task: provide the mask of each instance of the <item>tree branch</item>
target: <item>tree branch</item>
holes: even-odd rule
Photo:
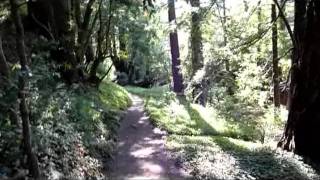
[[[294,34],[286,17],[285,16],[284,11],[283,13],[283,8],[285,5],[287,1],[287,0],[284,1],[282,5],[282,8],[279,4],[277,0],[273,0],[279,11],[279,15],[284,22],[286,27],[291,39],[294,46],[295,47],[297,47],[297,43],[295,37],[294,39]]]
[[[32,12],[31,16],[34,21],[42,28],[47,32],[52,40],[56,40],[55,39],[53,35],[52,32],[50,32],[49,28],[48,28],[43,24],[35,17],[33,13]]]

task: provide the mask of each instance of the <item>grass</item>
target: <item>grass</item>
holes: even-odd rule
[[[100,92],[100,97],[103,102],[104,103],[110,108],[112,108],[118,110],[123,110],[127,108],[127,107],[131,105],[131,100],[127,91],[122,87],[113,83],[109,82],[104,82],[106,83],[102,83],[99,88]]]
[[[169,90],[169,86],[162,86],[149,89],[137,87],[131,86],[126,86],[125,88],[127,91],[140,96],[146,98],[151,97],[156,98],[160,98],[164,97],[165,93],[167,93]]]
[[[87,143],[89,147],[93,137],[98,135],[103,136],[107,136],[104,138],[108,139],[112,138],[116,130],[120,120],[119,113],[124,110],[131,105],[131,100],[127,91],[122,87],[110,82],[104,82],[100,85],[98,90],[94,88],[89,88],[86,93],[77,93],[73,96],[72,94],[70,103],[72,110],[70,111],[71,119],[76,120],[77,124],[76,128],[84,133],[83,137]]]
[[[303,163],[299,157],[289,153],[284,153],[273,148],[262,144],[244,141],[236,139],[219,136],[185,136],[173,135],[168,138],[168,146],[174,153],[179,160],[187,164],[187,166],[191,169],[195,179],[279,179],[319,179],[320,177],[311,167]]]
[[[157,126],[167,131],[169,134],[167,138],[167,147],[172,151],[174,156],[186,166],[191,172],[195,179],[319,179],[320,177],[312,168],[304,163],[299,156],[294,156],[290,153],[280,151],[274,148],[277,146],[272,142],[263,144],[260,142],[267,130],[273,133],[278,133],[278,128],[273,129],[271,128],[282,126],[271,120],[273,116],[271,116],[272,112],[262,116],[263,120],[255,118],[262,122],[257,124],[257,121],[247,120],[243,117],[239,119],[231,119],[227,116],[235,112],[233,111],[219,112],[219,110],[212,107],[205,107],[195,104],[189,103],[185,98],[175,96],[175,94],[170,92],[168,87],[158,87],[150,89],[146,89],[133,87],[125,87],[130,92],[139,95],[145,99],[145,108],[153,123]]]
[[[199,105],[190,103],[185,99],[181,97],[176,97],[175,94],[169,92],[168,87],[160,87],[149,89],[130,87],[125,88],[130,92],[139,95],[145,98],[145,106],[153,123],[160,127],[161,127],[171,134],[188,135],[219,135],[247,140],[260,140],[262,135],[261,129],[257,128],[255,123],[246,123],[234,121],[230,121],[220,116],[214,108],[210,107],[206,108]]]

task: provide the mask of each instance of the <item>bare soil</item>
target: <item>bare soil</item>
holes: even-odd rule
[[[124,118],[121,123],[118,133],[119,138],[116,152],[112,161],[110,164],[110,170],[109,174],[111,179],[182,179],[191,178],[187,172],[182,166],[180,162],[172,156],[165,146],[166,138],[166,132],[163,131],[155,127],[150,123],[149,118],[145,112],[142,99],[137,96],[132,95],[133,105],[128,109]]]

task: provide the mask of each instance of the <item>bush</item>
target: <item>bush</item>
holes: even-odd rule
[[[130,105],[131,101],[126,90],[113,83],[107,82],[103,82],[98,89],[76,84],[69,86],[58,81],[52,74],[54,74],[42,60],[38,57],[31,68],[34,72],[30,82],[29,105],[33,136],[32,135],[34,148],[37,153],[40,167],[46,178],[51,179],[56,179],[65,178],[69,179],[86,178],[103,178],[102,168],[104,159],[109,158],[115,146],[115,134],[119,123],[121,111]],[[8,121],[1,121],[0,134],[1,139],[0,142],[0,174],[4,167],[19,169],[19,171],[25,168],[21,166],[25,163],[25,158],[21,156],[21,139],[19,138],[21,131],[15,132],[17,128]],[[9,176],[16,172],[9,170],[3,173]]]

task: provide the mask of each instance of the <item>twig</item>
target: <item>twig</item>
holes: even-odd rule
[[[32,12],[31,16],[36,23],[47,32],[52,40],[56,40],[55,39],[53,35],[48,28],[35,17],[33,13]]]

